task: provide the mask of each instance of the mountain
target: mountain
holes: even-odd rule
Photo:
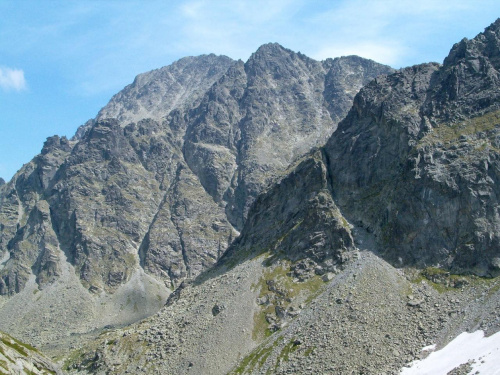
[[[349,111],[349,104],[362,86],[378,75],[393,72],[391,68],[354,56],[317,61],[273,43],[259,48],[246,63],[215,55],[184,58],[167,67],[139,75],[134,82],[112,98],[96,117],[80,127],[72,139],[56,136],[47,139],[40,154],[27,164],[7,183],[0,187],[0,248],[2,255],[0,274],[0,328],[50,351],[66,347],[95,334],[104,327],[126,325],[153,314],[161,308],[171,291],[215,264],[243,228],[251,205],[263,190],[286,171],[290,164],[314,148],[322,145],[335,130],[338,122]],[[54,313],[65,318],[56,320]]]
[[[351,56],[319,62],[275,44],[262,45],[245,63],[211,55],[184,59],[167,67],[139,76],[70,139],[49,137],[40,154],[0,188],[1,248],[3,252],[0,288],[0,327],[56,356],[67,373],[283,374],[287,373],[394,374],[464,332],[483,330],[488,336],[500,331],[500,295],[497,197],[499,161],[500,18],[475,38],[457,43],[442,64],[427,63],[394,71],[371,61]],[[447,369],[445,373],[471,372],[478,361],[500,361],[497,346],[483,357],[464,358],[459,367]]]
[[[475,38],[455,44],[443,64],[430,63],[407,68],[369,82],[355,97],[352,108],[325,144],[294,160],[278,179],[259,194],[249,209],[240,234],[214,266],[196,278],[184,281],[168,299],[165,307],[155,315],[126,328],[107,331],[102,337],[74,351],[69,370],[78,373],[92,367],[91,373],[195,373],[214,374],[315,373],[398,374],[403,367],[445,345],[462,332],[484,331],[488,336],[499,331],[500,281],[498,277],[497,194],[499,103],[500,19]],[[442,373],[469,373],[477,361],[500,361],[497,347],[488,349],[488,358],[464,357],[461,365]]]

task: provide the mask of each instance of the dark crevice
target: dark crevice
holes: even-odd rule
[[[170,219],[174,226],[178,234],[179,240],[181,247],[181,251],[184,264],[186,268],[187,276],[189,279],[191,275],[189,261],[187,256],[186,247],[183,238],[182,230],[178,224],[177,220],[174,216],[171,209],[170,211],[171,214]],[[177,190],[177,184],[180,179],[180,174],[185,167],[180,164],[176,172],[176,177],[169,190],[169,192]]]

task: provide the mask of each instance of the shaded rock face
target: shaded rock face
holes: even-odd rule
[[[442,65],[426,64],[405,69],[387,77],[380,77],[362,89],[355,99],[353,107],[325,148],[330,166],[335,199],[347,218],[373,232],[389,258],[398,263],[410,263],[422,266],[433,264],[448,267],[457,272],[473,272],[483,275],[497,275],[499,255],[498,182],[500,175],[498,138],[500,129],[499,94],[500,20],[472,40],[464,40],[454,46]]]
[[[289,164],[326,140],[336,128],[337,121],[348,111],[348,103],[363,84],[379,74],[392,72],[391,68],[358,57],[348,57],[318,62],[275,44],[263,45],[246,63],[215,55],[184,58],[167,67],[139,75],[134,82],[112,98],[96,117],[82,126],[71,140],[56,136],[48,138],[40,155],[23,167],[9,183],[0,186],[0,249],[1,253],[0,294],[11,294],[20,292],[32,273],[41,289],[58,279],[64,262],[69,262],[85,287],[94,293],[111,292],[130,279],[134,271],[140,267],[175,288],[185,277],[193,277],[216,262],[243,227],[250,205],[264,188],[286,170]]]
[[[297,164],[289,174],[267,191],[259,196],[249,213],[247,220],[240,236],[226,254],[222,261],[230,261],[231,257],[237,257],[243,255],[253,255],[264,252],[268,252],[274,256],[296,262],[306,258],[319,265],[323,265],[327,269],[341,263],[349,257],[348,253],[355,249],[354,243],[349,225],[343,217],[332,199],[328,172],[322,152],[316,151]]]

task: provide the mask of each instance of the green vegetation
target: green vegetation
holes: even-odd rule
[[[254,328],[252,334],[252,338],[257,341],[266,338],[273,333],[268,329],[269,324],[266,319],[266,315],[275,313],[275,306],[279,306],[286,310],[292,302],[298,299],[302,302],[308,303],[319,294],[324,283],[320,276],[316,275],[302,282],[294,282],[290,274],[292,262],[284,259],[278,260],[273,256],[268,258],[265,263],[267,268],[257,284],[253,286],[254,290],[259,292],[258,298],[264,298],[268,295],[273,298],[274,303],[270,303],[260,308],[254,315]],[[269,287],[272,283],[273,287]]]
[[[6,370],[10,369],[9,368],[8,365],[6,361],[0,359],[0,367]]]
[[[342,216],[341,217],[342,224],[344,228],[350,230],[350,228],[349,224],[346,219]]]
[[[292,340],[284,346],[281,351],[276,362],[276,365],[278,365],[280,360],[286,361],[290,361],[289,360],[290,353],[294,352],[299,348],[300,344],[299,344],[294,340]]]
[[[237,368],[233,370],[230,374],[234,375],[254,372],[254,370],[262,368],[267,360],[276,348],[283,343],[284,337],[279,335],[272,343],[268,342],[258,347],[249,354],[249,355],[242,359]],[[281,361],[289,361],[290,354],[296,351],[300,348],[300,342],[296,340],[291,340],[282,347],[275,361],[275,366],[274,370],[276,370]],[[314,347],[310,347],[304,352],[304,356],[309,356],[314,349]],[[273,373],[270,367],[266,373]]]
[[[304,352],[304,356],[307,357],[313,352],[316,347],[314,346],[310,346],[312,347],[308,347]]]
[[[72,352],[66,357],[64,361],[63,368],[68,371],[72,369],[72,365],[75,363],[80,362],[84,359],[84,353],[81,348]]]
[[[434,267],[427,267],[418,273],[412,280],[413,283],[419,283],[423,281],[427,282],[431,286],[440,293],[443,293],[455,290],[468,286],[485,286],[489,288],[488,293],[491,295],[500,289],[500,278],[490,278],[473,275],[464,275],[452,274],[449,272],[440,268]]]
[[[274,313],[274,307],[272,305],[258,311],[254,315],[254,325],[252,333],[252,337],[254,341],[259,341],[272,335],[273,332],[268,328],[269,324],[266,319],[266,315]]]
[[[237,368],[229,373],[232,375],[243,374],[246,372],[252,372],[256,367],[258,368],[262,367],[276,346],[283,340],[282,336],[277,337],[271,345],[267,344],[263,344],[254,350],[240,362]]]
[[[445,143],[455,143],[462,135],[466,136],[475,134],[479,132],[484,132],[492,130],[496,128],[500,125],[500,111],[494,111],[483,115],[469,119],[463,122],[450,124],[441,124],[433,129],[433,131],[424,136],[418,143],[417,148],[421,148],[426,146],[435,144],[440,142]],[[489,145],[490,149],[494,149],[498,152],[500,151]],[[486,147],[485,143],[480,145],[481,148]]]
[[[28,354],[24,348],[20,345],[15,342],[16,341],[12,342],[11,341],[3,337],[0,340],[7,346],[11,347],[13,349],[23,356],[27,357],[28,355]]]

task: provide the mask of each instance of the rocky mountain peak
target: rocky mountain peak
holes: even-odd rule
[[[455,272],[471,272],[482,275],[496,275],[500,274],[498,244],[500,239],[492,228],[498,227],[498,218],[488,207],[497,205],[498,151],[500,76],[495,66],[498,53],[498,21],[474,39],[462,41],[454,46],[444,65],[423,64],[401,70],[389,76],[378,78],[363,88],[354,100],[354,106],[326,147],[332,171],[334,188],[338,203],[346,216],[376,234],[381,248],[392,261],[422,265],[431,264],[450,268]]]
[[[500,18],[484,30],[484,32],[479,34],[474,38],[470,40],[465,38],[453,46],[449,54],[444,61],[444,66],[456,65],[460,63],[466,63],[473,69],[477,70],[485,63],[479,59],[487,59],[490,64],[497,70],[500,70]]]
[[[455,123],[473,115],[479,116],[489,111],[500,109],[498,98],[500,98],[500,32],[499,28],[500,22],[497,21],[481,33],[471,40],[464,39],[453,46],[441,69],[434,74],[430,83],[429,94],[423,108],[428,118],[435,118],[435,123]]]
[[[213,266],[220,259],[244,226],[250,208],[255,200],[272,182],[286,174],[289,165],[326,141],[335,130],[339,119],[347,113],[350,101],[365,81],[392,70],[386,66],[364,64],[362,59],[343,59],[329,66],[275,44],[263,45],[246,63],[221,56],[210,55],[184,58],[168,66],[142,74],[112,98],[96,117],[80,128],[72,140],[56,136],[48,138],[41,153],[16,174],[12,182],[2,187],[0,195],[0,295],[4,295],[12,309],[18,309],[23,303],[19,293],[40,299],[40,304],[32,304],[29,313],[40,317],[39,308],[46,311],[55,303],[59,306],[57,289],[69,287],[75,292],[62,309],[68,308],[66,323],[73,330],[115,324],[125,324],[152,314],[158,310],[171,290]],[[305,172],[312,166],[320,191],[304,203],[295,195],[296,210],[307,210],[300,217],[309,224],[300,227],[320,231],[334,224],[342,242],[326,233],[312,237],[292,251],[298,256],[314,256],[318,264],[340,259],[339,248],[351,249],[352,241],[328,192],[322,161],[303,164]],[[297,219],[292,212],[282,233],[293,232],[284,244],[291,244],[300,233],[294,229]],[[26,324],[9,319],[0,320],[24,327],[28,331],[36,328],[36,317]],[[292,192],[296,179],[285,185]],[[82,303],[83,309],[74,309],[75,303]],[[270,200],[279,200],[279,190]]]
[[[310,64],[318,63],[302,54],[293,52],[277,43],[263,44],[255,53],[253,53],[245,65],[246,71],[249,76],[261,76],[265,77],[269,74],[272,79],[286,79],[292,77],[297,79],[297,74],[294,70],[298,63],[298,60],[302,60]]]
[[[267,43],[262,45],[254,52],[250,58],[251,61],[252,58],[256,58],[264,56],[268,56],[284,54],[288,54],[292,53],[292,51],[284,47],[278,43],[277,42],[273,42],[271,43]]]
[[[246,63],[214,55],[184,58],[169,66],[139,75],[70,141],[56,136],[48,138],[41,153],[0,188],[0,327],[49,351],[59,358],[66,356],[65,370],[71,373],[201,373],[205,374],[308,373],[399,373],[402,366],[421,356],[424,344],[441,344],[460,331],[482,329],[488,334],[500,330],[500,279],[490,280],[500,273],[500,85],[497,66],[499,20],[478,37],[457,43],[444,65],[428,63],[398,70],[352,55],[319,62],[274,43],[261,46]]]
[[[218,56],[211,54],[192,57],[185,57],[165,67],[140,74],[135,78],[134,82],[115,95],[105,107],[101,109],[96,119],[115,118],[119,120],[123,126],[131,122],[136,122],[142,119],[151,118],[161,122],[169,113],[180,106],[186,107],[198,100],[214,82],[220,78],[235,61],[225,56]]]
[[[4,185],[5,184],[5,180],[4,179],[0,177],[0,186]]]
[[[70,141],[64,136],[60,137],[57,135],[55,135],[51,137],[48,137],[44,144],[40,154],[44,155],[54,151],[58,149],[60,149],[67,152],[71,151],[71,146]]]

